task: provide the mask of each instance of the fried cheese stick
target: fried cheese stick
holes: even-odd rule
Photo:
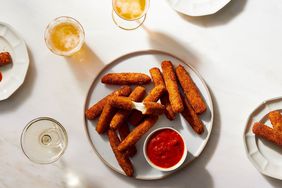
[[[105,84],[118,85],[142,85],[147,84],[151,82],[151,78],[147,75],[142,73],[110,73],[103,76],[101,81]]]
[[[114,115],[115,115],[116,111],[116,109],[112,107],[108,102],[103,109],[103,110],[96,126],[96,130],[99,134],[103,134],[108,128],[111,120]]]
[[[155,102],[159,100],[161,96],[165,93],[166,90],[164,86],[160,85],[155,87],[154,87],[145,98],[143,101],[146,102]],[[128,122],[134,126],[136,126],[142,121],[143,117],[141,112],[136,110],[133,110],[128,119]]]
[[[12,59],[10,53],[8,52],[1,52],[0,55],[0,66],[2,66],[12,63]]]
[[[159,115],[163,113],[165,108],[162,104],[155,102],[134,102],[128,97],[127,97],[114,96],[109,99],[108,104],[113,107],[126,110],[129,111],[133,109],[135,109],[141,111],[143,115]]]
[[[280,112],[278,111],[273,111],[269,113],[268,116],[270,120],[272,125],[273,125],[274,130],[279,131],[281,134],[282,132],[282,116]]]
[[[144,115],[159,115],[163,114],[165,110],[165,106],[159,103],[153,102],[143,102],[142,104],[145,106],[142,108],[146,109],[141,113]]]
[[[175,113],[179,113],[183,111],[184,110],[184,106],[182,101],[177,83],[177,80],[172,63],[169,61],[163,61],[161,65],[164,79],[167,91],[168,91],[169,99],[170,102],[173,110]]]
[[[160,99],[162,104],[165,106],[165,112],[164,112],[166,116],[169,120],[174,120],[176,118],[176,114],[173,111],[170,103],[169,100],[167,90],[161,97]],[[164,82],[162,74],[159,68],[155,67],[153,69],[152,67],[149,71],[151,75],[153,82],[155,86],[161,85],[165,87],[165,82]]]
[[[114,130],[109,129],[107,133],[112,150],[120,166],[123,170],[127,176],[133,176],[134,172],[133,166],[131,162],[127,156],[123,153],[118,150],[117,148],[120,143],[120,141],[117,135]]]
[[[150,91],[150,92],[148,96],[147,95],[143,101],[144,102],[157,102],[160,98],[166,91],[166,88],[164,86],[160,85],[159,85],[155,87]]]
[[[255,123],[252,130],[255,135],[263,138],[279,146],[282,146],[282,134],[280,132],[276,131],[273,129],[261,123]]]
[[[199,90],[192,79],[189,74],[182,65],[178,65],[178,66],[176,69],[176,74],[180,84],[183,90],[185,95],[189,101],[189,102],[197,114],[200,114],[206,111],[206,105],[199,91]]]
[[[128,96],[130,94],[131,90],[132,89],[128,86],[122,86],[122,87],[116,90],[107,96],[102,99],[92,106],[87,110],[86,110],[85,114],[87,119],[92,120],[99,116],[101,113],[108,100],[111,96]]]
[[[120,109],[114,116],[111,121],[110,126],[111,128],[115,130],[116,129],[122,125],[128,117],[131,112],[132,111],[124,110]],[[143,99],[146,93],[146,92],[145,88],[141,86],[137,86],[132,92],[129,96],[130,99],[135,102],[141,102]]]
[[[154,126],[154,125],[157,121],[158,120],[158,116],[148,116],[150,117],[145,118],[143,122],[136,127],[119,145],[118,148],[119,151],[124,151],[130,147],[136,144],[141,138],[150,128]]]
[[[130,132],[130,130],[128,125],[125,121],[121,126],[118,127],[119,137],[120,135],[120,140],[122,141],[127,137]],[[133,157],[137,152],[137,150],[135,146],[134,145],[130,147],[126,150],[125,154],[130,157]]]
[[[201,120],[196,113],[185,96],[181,95],[182,99],[184,103],[184,108],[183,112],[181,112],[182,115],[186,120],[192,128],[197,134],[202,134],[204,131],[204,126]]]
[[[134,108],[134,102],[132,102],[132,100],[128,97],[112,96],[108,101],[108,102],[111,106],[116,108],[130,111],[131,110]]]

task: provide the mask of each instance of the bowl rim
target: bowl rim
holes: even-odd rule
[[[180,132],[175,129],[171,127],[167,127],[161,127],[157,129],[156,129],[149,134],[146,138],[143,145],[143,154],[148,164],[152,167],[158,170],[163,171],[170,171],[175,170],[181,166],[185,160],[187,156],[187,148],[185,140],[181,134]],[[174,165],[168,168],[164,168],[156,165],[152,162],[151,161],[147,155],[147,154],[146,150],[148,141],[154,133],[165,129],[169,129],[174,131],[179,134],[182,140],[183,140],[184,146],[184,151],[182,156],[180,160]]]

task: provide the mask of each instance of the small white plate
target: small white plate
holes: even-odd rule
[[[168,1],[172,8],[181,13],[191,16],[201,16],[213,14],[217,12],[230,2],[232,0],[168,0]]]
[[[160,127],[165,127],[169,126],[179,131],[184,138],[187,146],[188,152],[187,157],[184,163],[178,170],[190,163],[193,160],[200,155],[208,140],[210,135],[213,123],[213,107],[211,97],[208,89],[204,81],[197,71],[188,64],[187,64],[182,60],[168,53],[152,50],[144,51],[134,52],[123,56],[115,60],[103,69],[93,82],[89,90],[85,105],[85,110],[87,109],[99,100],[120,86],[109,86],[101,83],[101,77],[106,74],[112,72],[139,72],[149,75],[149,69],[153,67],[161,67],[161,62],[164,60],[170,60],[175,66],[179,64],[183,65],[190,74],[203,96],[207,105],[207,110],[201,117],[201,118],[205,126],[205,132],[200,136],[193,131],[191,127],[182,116],[178,116],[174,121],[169,121],[163,114],[159,119],[155,126],[148,131],[136,145],[137,149],[137,155],[132,158],[132,162],[135,170],[134,177],[137,179],[151,180],[164,178],[165,177],[176,172],[177,171],[163,172],[159,171],[153,168],[147,163],[142,151],[144,140],[150,132]],[[90,121],[85,118],[85,129],[89,140],[94,150],[103,162],[113,170],[119,173],[124,174],[117,161],[111,149],[110,145],[106,136],[102,136],[97,133],[95,129],[97,121]],[[153,84],[149,84],[146,88],[147,92],[153,87]]]
[[[243,138],[246,151],[247,155],[249,159],[252,163],[262,174],[278,179],[282,180],[282,148],[264,139],[258,137],[252,132],[252,128],[255,122],[260,122],[269,126],[272,127],[272,126],[268,118],[268,113],[274,110],[278,110],[282,113],[282,97],[266,100],[254,110],[251,114],[248,119]]]
[[[28,53],[25,42],[11,26],[5,23],[0,22],[0,52],[4,52],[5,51],[9,52],[12,58],[12,64],[6,66],[0,67],[0,72],[2,73],[3,77],[2,81],[0,83],[0,101],[6,99],[12,95],[23,83],[28,69],[29,64],[29,60]]]

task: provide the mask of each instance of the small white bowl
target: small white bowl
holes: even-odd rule
[[[158,170],[163,171],[171,171],[176,169],[182,165],[182,164],[185,160],[187,156],[187,149],[185,141],[182,135],[176,130],[170,127],[161,127],[151,132],[146,138],[143,145],[143,153],[147,162],[149,163],[149,165]],[[183,141],[184,145],[184,151],[181,159],[175,165],[168,168],[163,168],[159,166],[156,165],[152,162],[151,161],[147,155],[146,149],[147,147],[147,143],[149,139],[150,139],[153,134],[161,130],[165,130],[163,129],[170,129],[174,131],[179,134]]]

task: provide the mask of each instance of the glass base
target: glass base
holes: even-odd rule
[[[132,30],[136,29],[141,26],[144,22],[146,18],[146,14],[140,18],[136,20],[126,20],[118,16],[114,10],[112,10],[112,18],[115,24],[119,27],[125,30]]]
[[[33,120],[25,127],[22,133],[21,138],[21,143],[22,149],[25,155],[33,162],[42,164],[46,164],[54,162],[59,159],[64,152],[67,146],[67,135],[66,131],[62,125],[54,119],[46,117],[42,117]]]

